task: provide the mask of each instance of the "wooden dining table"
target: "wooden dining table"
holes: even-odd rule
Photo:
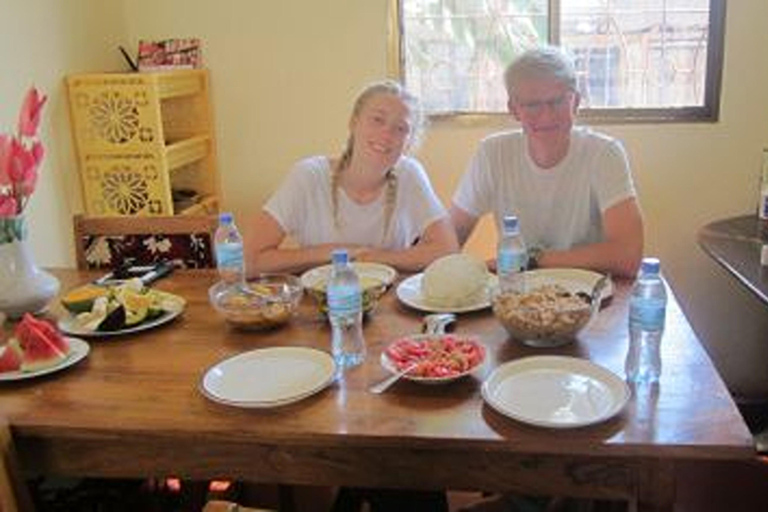
[[[304,346],[330,350],[330,329],[306,295],[296,316],[285,327],[265,332],[238,331],[228,326],[210,305],[207,293],[217,276],[210,271],[178,271],[154,286],[187,298],[185,313],[167,325],[123,337],[89,338],[91,350],[88,358],[62,371],[34,379],[0,383],[0,413],[10,424],[24,473],[114,477],[176,476],[195,479],[232,478],[259,482],[401,488],[508,491],[636,501],[639,510],[672,511],[675,498],[675,466],[681,462],[746,460],[755,456],[751,436],[719,374],[702,347],[671,291],[662,346],[663,371],[659,386],[635,392],[623,410],[610,420],[581,428],[559,429],[536,427],[506,417],[484,403],[480,385],[500,364],[526,356],[561,355],[591,360],[622,377],[627,343],[627,310],[631,281],[616,280],[612,297],[574,342],[556,349],[529,348],[510,338],[489,309],[459,315],[455,332],[476,334],[488,350],[485,364],[473,374],[448,384],[429,385],[402,380],[380,396],[369,392],[369,386],[387,375],[378,360],[383,347],[394,339],[420,330],[424,314],[400,304],[393,289],[387,292],[363,327],[369,354],[364,364],[345,373],[322,391],[295,403],[273,408],[251,409],[218,404],[201,394],[201,379],[209,367],[237,353],[276,346]],[[99,274],[65,269],[52,269],[65,291],[94,279]],[[53,317],[65,314],[57,302],[47,313]]]

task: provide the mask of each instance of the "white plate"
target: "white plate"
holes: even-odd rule
[[[604,275],[599,273],[587,270],[574,268],[544,268],[524,272],[525,280],[525,286],[529,289],[552,284],[558,284],[572,293],[581,292],[591,293],[596,282]],[[605,299],[613,295],[614,289],[612,281],[609,279],[602,293],[602,298]]]
[[[497,279],[495,275],[490,275],[486,295],[482,298],[473,303],[457,306],[450,307],[446,306],[440,306],[432,304],[422,295],[421,284],[424,273],[420,273],[409,277],[402,281],[397,287],[396,292],[398,299],[405,304],[413,308],[423,311],[435,313],[463,313],[481,310],[490,307],[491,301],[492,289],[497,285]]]
[[[328,353],[315,349],[299,347],[273,347],[250,351],[229,358],[209,368],[202,379],[201,388],[204,395],[215,402],[239,407],[252,408],[274,407],[295,402],[318,392],[328,386],[333,380],[336,368],[334,361]]]
[[[363,262],[353,262],[352,265],[359,277],[368,277],[383,282],[387,288],[392,284],[397,276],[397,271],[393,268],[387,265],[377,263]],[[303,287],[310,289],[324,289],[329,278],[332,269],[332,265],[324,265],[309,270],[303,273],[300,278]]]
[[[442,377],[430,377],[410,375],[403,375],[402,379],[421,383],[434,384],[448,383],[468,375],[478,369],[485,361],[487,351],[485,347],[476,337],[458,334],[423,334],[419,335],[407,336],[402,337],[417,340],[423,340],[431,338],[439,338],[443,336],[451,336],[467,340],[471,340],[473,344],[478,346],[482,352],[482,357],[475,365],[465,371],[460,373]],[[399,372],[397,365],[388,355],[387,349],[400,340],[397,340],[390,343],[381,354],[380,361],[385,370],[393,374]]]
[[[57,364],[49,367],[34,371],[16,371],[0,373],[0,381],[15,381],[33,378],[59,371],[69,367],[77,363],[89,355],[90,347],[86,341],[76,338],[67,337],[70,346],[70,350],[67,356],[64,360]]]
[[[171,321],[180,315],[184,308],[172,311],[166,311],[161,315],[151,320],[145,321],[133,326],[113,331],[92,331],[84,329],[76,322],[74,316],[70,316],[60,319],[58,323],[59,329],[66,334],[78,336],[93,337],[109,337],[130,334],[140,332],[163,325]]]
[[[630,397],[630,390],[624,381],[609,370],[583,359],[559,356],[537,356],[519,359],[504,364],[495,369],[482,386],[482,396],[489,405],[502,414],[519,421],[538,426],[554,428],[574,428],[602,422],[619,413]]]

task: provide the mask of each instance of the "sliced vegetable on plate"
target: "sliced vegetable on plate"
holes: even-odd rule
[[[185,303],[183,298],[173,294],[149,288],[140,280],[135,278],[116,285],[100,286],[89,284],[72,290],[62,298],[62,304],[73,316],[62,323],[66,331],[76,334],[120,332],[140,327],[169,314],[175,316],[184,309]]]
[[[382,365],[389,371],[393,373],[404,370],[415,364],[415,368],[407,373],[403,378],[417,381],[428,382],[447,382],[467,375],[476,369],[484,362],[486,353],[484,345],[476,337],[456,334],[427,334],[423,335],[406,336],[390,343],[382,353],[381,358]]]

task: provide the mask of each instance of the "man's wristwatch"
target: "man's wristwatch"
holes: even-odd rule
[[[537,247],[533,247],[528,249],[527,253],[528,259],[527,269],[531,270],[535,269],[539,267],[539,260],[543,252],[541,248]]]

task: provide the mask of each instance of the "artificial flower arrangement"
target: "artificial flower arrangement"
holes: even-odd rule
[[[36,186],[39,167],[44,155],[44,148],[37,135],[43,107],[48,97],[40,94],[36,88],[32,87],[27,93],[20,112],[16,135],[0,133],[0,218],[16,217],[22,214]]]

